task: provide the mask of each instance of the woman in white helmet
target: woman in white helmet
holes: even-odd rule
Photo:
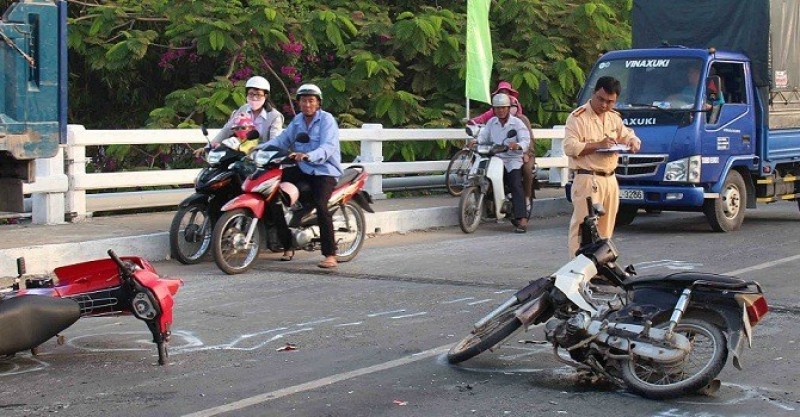
[[[212,141],[212,145],[230,137],[234,134],[232,129],[234,125],[236,116],[243,113],[249,114],[253,121],[255,128],[259,133],[259,142],[265,142],[276,137],[281,133],[283,129],[284,119],[283,115],[275,109],[269,99],[270,89],[270,84],[264,77],[258,76],[249,78],[245,85],[247,97],[247,103],[234,111],[228,121],[219,132]]]

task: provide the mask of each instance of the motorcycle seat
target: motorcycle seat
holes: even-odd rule
[[[728,288],[736,288],[747,287],[747,282],[739,278],[731,276],[716,274],[696,272],[681,272],[667,275],[649,275],[638,277],[633,277],[623,282],[622,286],[627,287],[650,283],[657,283],[672,282],[683,285],[687,285],[697,281],[705,281],[719,284]]]
[[[344,170],[342,176],[338,180],[334,188],[337,188],[343,185],[350,183],[354,180],[359,176],[361,172],[358,168],[351,167]]]

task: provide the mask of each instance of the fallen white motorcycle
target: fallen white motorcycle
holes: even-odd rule
[[[623,270],[615,263],[619,254],[611,240],[601,238],[597,231],[597,219],[604,214],[600,205],[593,205],[587,197],[588,213],[581,226],[581,246],[576,257],[550,276],[535,280],[475,324],[471,333],[451,348],[447,356],[449,363],[459,363],[497,346],[519,329],[546,322],[545,333],[557,360],[603,378],[642,396],[655,399],[673,398],[699,391],[714,392],[721,383],[715,379],[725,365],[728,355],[732,353],[734,366],[741,370],[740,355],[745,344],[750,345],[753,337],[752,329],[769,310],[759,283],[730,276],[691,272],[636,277],[632,265]],[[619,290],[613,297],[593,297],[591,280],[596,277],[604,279]]]

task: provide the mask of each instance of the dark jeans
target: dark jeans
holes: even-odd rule
[[[514,213],[513,214],[515,219],[527,218],[527,209],[525,201],[525,195],[523,190],[522,173],[522,169],[515,169],[509,172],[504,169],[504,176],[503,180],[505,185],[510,191],[512,195],[512,200]]]
[[[283,169],[282,182],[289,182],[295,184],[300,190],[311,189],[311,195],[301,195],[300,199],[303,204],[312,204],[316,209],[317,220],[320,230],[322,256],[336,256],[336,247],[331,213],[328,209],[328,203],[336,183],[336,178],[329,176],[316,176],[303,173],[298,167],[294,166]],[[276,226],[279,239],[285,250],[292,249],[292,238],[285,218],[278,207],[273,204],[270,208],[270,214]]]

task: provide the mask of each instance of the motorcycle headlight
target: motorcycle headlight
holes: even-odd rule
[[[148,295],[143,292],[137,292],[134,296],[131,303],[132,311],[136,317],[142,320],[153,320],[157,314],[157,309]]]
[[[206,160],[208,164],[213,165],[219,163],[223,156],[225,152],[226,151],[212,151],[207,154]]]
[[[686,158],[685,158],[667,163],[665,170],[664,181],[671,182],[680,182],[699,183],[701,174],[701,155],[696,155]]]

